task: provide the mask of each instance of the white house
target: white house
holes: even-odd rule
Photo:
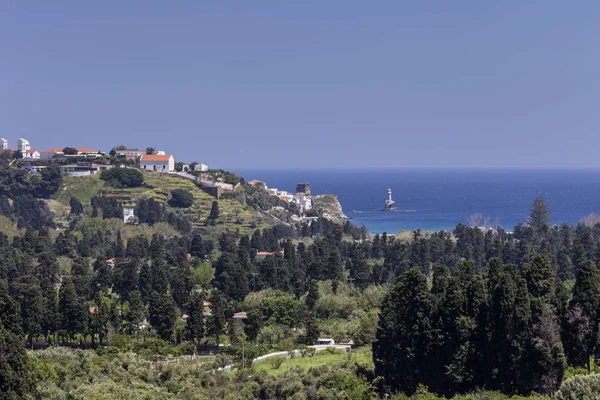
[[[196,165],[195,163],[194,169],[195,171],[199,171],[204,172],[208,171],[209,168],[207,164],[201,163],[197,163]]]
[[[298,193],[293,196],[294,202],[298,204],[300,208],[303,212],[308,210],[312,208],[312,201],[311,197],[306,195],[302,193]]]
[[[0,151],[9,150],[9,147],[8,140],[5,139],[5,138],[1,138],[3,139],[0,139]]]
[[[132,222],[135,220],[134,209],[132,208],[123,208],[123,219],[124,223]]]
[[[148,155],[144,154],[140,159],[140,169],[148,171],[167,172],[171,172],[175,170],[175,158],[171,155]]]
[[[23,153],[22,152],[24,160],[25,159],[40,159],[41,157],[40,152],[34,149],[30,149]]]

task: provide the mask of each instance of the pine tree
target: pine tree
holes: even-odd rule
[[[581,266],[574,285],[572,298],[569,306],[570,314],[570,322],[567,334],[569,346],[567,346],[567,353],[572,364],[579,365],[585,364],[590,369],[590,359],[598,342],[598,308],[600,305],[600,277],[596,265],[590,261],[586,261]],[[580,349],[584,351],[578,351]]]
[[[23,333],[20,322],[21,320],[20,312],[18,303],[7,295],[0,295],[0,355],[0,398],[7,399],[16,399],[25,398],[29,391],[28,360],[22,340]]]
[[[350,263],[350,276],[353,280],[354,285],[360,289],[364,289],[370,283],[371,279],[371,270],[364,257],[361,251],[355,251],[354,255]]]
[[[308,309],[309,310],[314,310],[314,308],[319,298],[319,289],[318,284],[316,280],[311,280],[309,287],[309,289],[305,302]]]
[[[186,328],[188,339],[193,341],[199,346],[205,335],[204,316],[204,297],[199,293],[195,292],[190,296],[188,310],[188,318],[186,322]]]
[[[146,315],[146,309],[143,303],[141,293],[137,290],[135,290],[130,293],[129,298],[129,307],[127,312],[125,315],[126,325],[126,329],[130,334],[136,334]]]
[[[157,293],[153,293],[150,299],[149,320],[151,325],[156,331],[160,338],[166,341],[170,341],[173,336],[177,314],[176,306],[170,293],[159,294]]]
[[[66,331],[69,336],[70,340],[73,340],[76,334],[82,334],[85,332],[87,324],[87,313],[88,311],[85,303],[77,296],[74,284],[70,278],[66,277],[63,280],[59,293],[59,308],[61,320],[60,327]]]
[[[82,203],[76,198],[75,197],[71,197],[70,202],[70,208],[71,206],[70,214],[75,215],[79,215],[83,214],[84,210]]]
[[[427,283],[425,278],[418,269],[413,268],[400,276],[397,283],[385,298],[382,304],[376,338],[373,344],[373,354],[376,375],[384,377],[384,383],[392,390],[400,390],[408,394],[414,393],[419,383],[427,381],[430,370],[430,348],[432,340],[432,327],[431,323],[432,311],[432,299],[427,287]]]
[[[117,233],[115,242],[114,251],[115,257],[120,258],[124,257],[125,255],[125,248],[121,234],[121,233],[120,229]]]
[[[91,281],[92,277],[91,276],[89,265],[86,259],[81,258],[77,258],[74,262],[71,268],[71,277],[76,290],[77,296],[84,300],[90,298]]]
[[[219,337],[224,332],[227,320],[228,307],[226,299],[222,292],[217,289],[213,290],[209,299],[211,313],[207,321],[207,333],[210,335],[215,337],[217,345],[219,344]]]
[[[47,335],[47,340],[49,335],[56,333],[60,325],[60,319],[58,299],[58,293],[54,286],[48,279],[41,281],[40,285],[41,291],[43,297],[42,302],[41,327],[41,333]]]
[[[541,233],[546,232],[549,227],[550,223],[551,213],[548,205],[545,200],[541,197],[537,197],[533,202],[528,219],[528,224],[533,228],[535,232]]]
[[[21,312],[22,328],[29,338],[29,345],[32,346],[34,338],[38,336],[42,333],[42,315],[44,302],[38,280],[33,276],[27,275],[20,278],[13,284],[11,290],[13,299],[19,303]]]
[[[212,203],[212,204],[209,216],[209,220],[214,221],[216,221],[219,217],[220,216],[219,209],[219,205],[218,201],[214,200]]]

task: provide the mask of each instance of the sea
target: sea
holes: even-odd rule
[[[469,216],[478,214],[498,222],[503,229],[511,232],[516,224],[526,221],[534,198],[542,196],[550,206],[552,224],[568,223],[573,224],[592,212],[600,213],[600,170],[586,169],[544,169],[534,170],[502,169],[466,170],[456,169],[352,170],[259,170],[244,169],[234,171],[248,181],[254,179],[265,181],[268,187],[294,192],[297,183],[306,182],[310,184],[312,194],[336,194],[345,213],[354,225],[365,226],[370,233],[397,233],[401,231],[421,229],[429,231],[452,230],[460,223],[468,224]],[[392,190],[397,212],[382,212],[388,189]]]

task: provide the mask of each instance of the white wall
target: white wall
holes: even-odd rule
[[[142,170],[162,172],[171,172],[175,170],[175,162],[173,157],[171,157],[168,162],[164,161],[148,161],[142,160],[140,163],[140,167]]]

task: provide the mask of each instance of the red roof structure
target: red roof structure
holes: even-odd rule
[[[171,155],[150,155],[146,154],[141,156],[141,161],[169,161],[169,160],[171,157]]]

